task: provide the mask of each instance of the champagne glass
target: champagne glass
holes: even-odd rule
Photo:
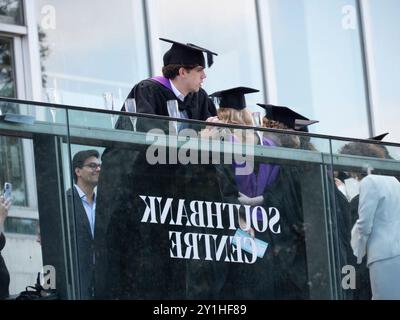
[[[256,127],[260,127],[262,123],[261,114],[260,112],[253,112],[252,115],[253,125]]]
[[[58,92],[56,88],[46,88],[46,92],[45,93],[47,102],[53,104],[59,104],[60,102],[60,97]],[[53,124],[54,123],[56,122],[56,117],[57,109],[53,107],[50,107],[49,109]]]
[[[103,93],[104,105],[105,109],[110,111],[114,111],[114,98],[112,92],[105,92]],[[114,114],[111,114],[111,123],[113,129],[115,124]]]
[[[261,114],[260,112],[252,112],[252,116],[253,126],[256,127],[261,127],[262,123],[262,119]],[[256,131],[256,133],[260,141],[260,144],[263,144],[262,135],[262,133],[258,131]]]
[[[167,103],[167,108],[169,116],[173,118],[180,118],[180,114],[177,100],[173,99],[174,100],[168,100]],[[178,131],[178,125],[176,121],[172,121],[174,122],[171,122],[175,130],[175,133],[179,132]]]
[[[136,103],[134,98],[127,98],[124,103],[125,111],[131,113],[135,113],[137,112],[136,107]],[[131,116],[129,117],[133,127],[133,131],[136,131],[136,126],[137,118]]]
[[[220,97],[214,96],[213,95],[212,99],[217,110],[220,108],[220,99],[221,101]]]

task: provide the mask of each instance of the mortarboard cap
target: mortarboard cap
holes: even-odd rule
[[[259,90],[246,87],[237,87],[229,89],[215,92],[210,96],[219,98],[219,107],[224,108],[232,108],[237,110],[241,110],[246,108],[245,94],[259,92]]]
[[[293,129],[300,131],[304,131],[309,132],[306,130],[302,130],[308,126],[320,122],[316,120],[312,120],[306,119],[308,120],[300,119],[296,119],[295,122],[295,128]]]
[[[382,134],[368,138],[369,139],[379,141],[383,140],[384,137],[390,133],[384,133]]]
[[[171,64],[190,65],[199,65],[205,68],[205,61],[204,57],[203,52],[207,54],[207,64],[209,68],[213,63],[213,56],[218,54],[209,50],[190,43],[185,44],[181,43],[171,40],[163,38],[158,38],[161,40],[167,42],[172,43],[172,47],[164,54],[163,59],[164,66]]]
[[[296,130],[301,130],[309,125],[319,122],[315,120],[311,120],[301,115],[287,107],[281,106],[277,106],[269,104],[256,104],[258,105],[266,110],[266,117],[271,120],[275,120],[284,124],[289,128]]]

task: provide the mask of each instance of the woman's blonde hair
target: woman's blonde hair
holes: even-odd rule
[[[253,122],[251,114],[249,110],[245,108],[241,110],[230,108],[219,108],[217,112],[218,119],[223,123],[240,125],[253,126]],[[257,143],[256,137],[254,136],[254,132],[246,129],[232,129],[228,130],[235,135],[240,141],[251,144]]]
[[[251,114],[246,108],[241,110],[239,110],[231,108],[219,108],[217,112],[218,119],[225,123],[232,124],[244,125],[248,125],[252,126],[253,124]]]

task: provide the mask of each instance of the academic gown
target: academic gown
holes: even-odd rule
[[[273,238],[273,243],[275,258],[274,276],[277,299],[309,299],[309,294],[307,260],[307,255],[305,241],[305,231],[302,197],[302,168],[295,166],[284,165],[280,169],[280,173],[276,182],[268,191],[268,193],[264,196],[267,207],[274,207],[279,208],[281,233],[277,235]],[[330,198],[331,209],[335,214],[336,219],[333,225],[333,233],[337,244],[336,259],[336,273],[340,275],[342,266],[348,263],[350,231],[349,226],[349,220],[350,216],[348,203],[346,199],[331,181],[327,181],[329,186],[335,186],[327,193]],[[349,292],[345,292],[343,297],[348,298],[352,295]]]
[[[263,258],[258,258],[254,264],[238,263],[233,263],[229,264],[228,274],[226,278],[226,282],[223,289],[223,299],[274,299],[273,270],[273,259],[271,249],[272,236],[270,230],[268,229],[262,233],[255,230],[255,238],[259,239],[268,243],[269,245]],[[238,201],[239,191],[249,197],[254,197],[266,194],[267,190],[271,187],[277,178],[279,173],[279,166],[273,164],[261,163],[256,163],[253,172],[247,175],[237,175],[235,170],[246,164],[239,165],[235,163],[230,168],[227,166],[220,166],[219,171],[222,177],[225,182],[223,191],[226,198],[225,202],[230,201],[230,203],[241,203]],[[263,146],[273,146],[276,144],[271,140],[263,137]],[[268,214],[268,208],[261,204],[264,208]],[[260,212],[256,219],[261,220]]]
[[[186,298],[191,299],[258,299],[271,298],[270,288],[264,286],[268,281],[264,276],[266,271],[271,271],[265,265],[268,258],[263,261],[258,261],[257,266],[245,265],[237,266],[238,262],[224,262],[225,255],[220,261],[186,260],[187,293]],[[278,165],[260,164],[253,173],[245,176],[235,176],[234,171],[236,165],[221,164],[191,165],[192,178],[191,187],[185,199],[225,203],[238,204],[238,190],[251,197],[263,194],[264,190],[273,183],[279,171]],[[202,233],[216,235],[218,243],[223,236],[233,236],[237,230],[229,230],[229,218],[225,210],[222,219],[223,229],[197,228],[186,228],[186,232]],[[199,242],[199,254],[204,258],[205,247],[203,242]],[[272,141],[265,139],[264,145],[273,145]],[[211,251],[216,251],[213,243]]]
[[[186,294],[185,298],[190,299],[220,299],[222,287],[225,281],[227,263],[213,259],[210,261],[205,259],[207,249],[204,241],[199,241],[198,248],[200,260],[189,259],[185,260],[186,268]],[[217,167],[213,165],[198,164],[200,165],[190,165],[191,180],[189,186],[186,190],[185,198],[188,202],[194,200],[206,201],[214,203],[218,202],[222,204],[224,198],[222,193],[221,186],[217,173]],[[189,232],[213,235],[217,235],[217,242],[219,242],[222,236],[227,234],[227,229],[223,229],[203,227],[192,227],[185,227],[183,232]],[[215,252],[215,248],[213,243],[211,243],[211,252]],[[224,227],[226,227],[226,221],[223,220]],[[214,219],[214,226],[216,224]]]
[[[343,193],[337,188],[336,184],[329,178],[329,182],[332,187],[333,184],[333,192],[329,192],[330,196],[335,196],[335,201],[331,201],[332,206],[334,203],[336,207],[332,207],[332,210],[335,210],[336,216],[336,229],[334,233],[335,239],[338,244],[338,252],[337,256],[338,258],[336,268],[336,272],[338,276],[338,285],[341,289],[342,270],[343,266],[349,265],[353,260],[353,255],[350,243],[351,235],[351,214],[350,205],[347,199]],[[353,295],[353,291],[349,289],[347,290],[342,290],[343,299],[352,299]]]
[[[190,187],[190,169],[180,165],[150,165],[145,158],[147,146],[116,147],[106,149],[102,157],[102,170],[99,179],[96,212],[95,244],[96,248],[96,298],[155,299],[181,299],[185,297],[186,280],[184,276],[186,265],[183,259],[170,259],[170,250],[169,231],[180,231],[181,227],[164,224],[140,223],[146,206],[139,195],[176,198],[185,197],[185,189]],[[155,80],[148,79],[139,83],[133,88],[128,97],[136,100],[137,112],[164,115],[168,115],[166,100],[177,99],[171,90]],[[198,92],[189,94],[183,102],[178,100],[179,107],[187,112],[188,117],[192,119],[204,120],[216,114],[215,107],[203,89]],[[138,118],[137,131],[145,131],[159,127],[167,133],[168,124],[154,119]],[[117,129],[133,130],[128,117],[121,117],[117,123]]]
[[[127,98],[134,98],[136,102],[137,113],[143,113],[160,115],[165,116],[169,116],[166,102],[169,100],[177,100],[180,111],[186,110],[189,119],[205,120],[209,117],[216,115],[216,108],[212,101],[208,96],[205,90],[201,89],[196,93],[189,93],[185,98],[183,102],[177,98],[172,90],[168,88],[169,84],[163,77],[155,77],[153,78],[144,80],[138,83],[130,92]],[[137,131],[142,132],[146,132],[154,128],[160,128],[168,133],[168,125],[167,121],[157,121],[157,123],[152,119],[143,118],[138,120],[137,127]],[[116,128],[132,130],[132,125],[127,117],[121,117]],[[124,106],[121,110],[125,111]]]
[[[1,255],[1,251],[4,247],[6,242],[4,234],[0,232],[0,299],[4,299],[8,297],[9,295],[9,288],[10,278],[9,273],[4,260],[2,256]]]

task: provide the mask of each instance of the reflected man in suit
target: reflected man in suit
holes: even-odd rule
[[[71,224],[76,232],[72,234],[76,237],[77,252],[79,269],[81,299],[92,299],[94,296],[94,234],[96,201],[96,189],[99,177],[101,165],[99,158],[99,152],[96,150],[83,150],[75,154],[73,158],[72,165],[74,184],[73,188],[68,190],[67,193],[69,208],[69,212],[74,212],[75,221]]]

